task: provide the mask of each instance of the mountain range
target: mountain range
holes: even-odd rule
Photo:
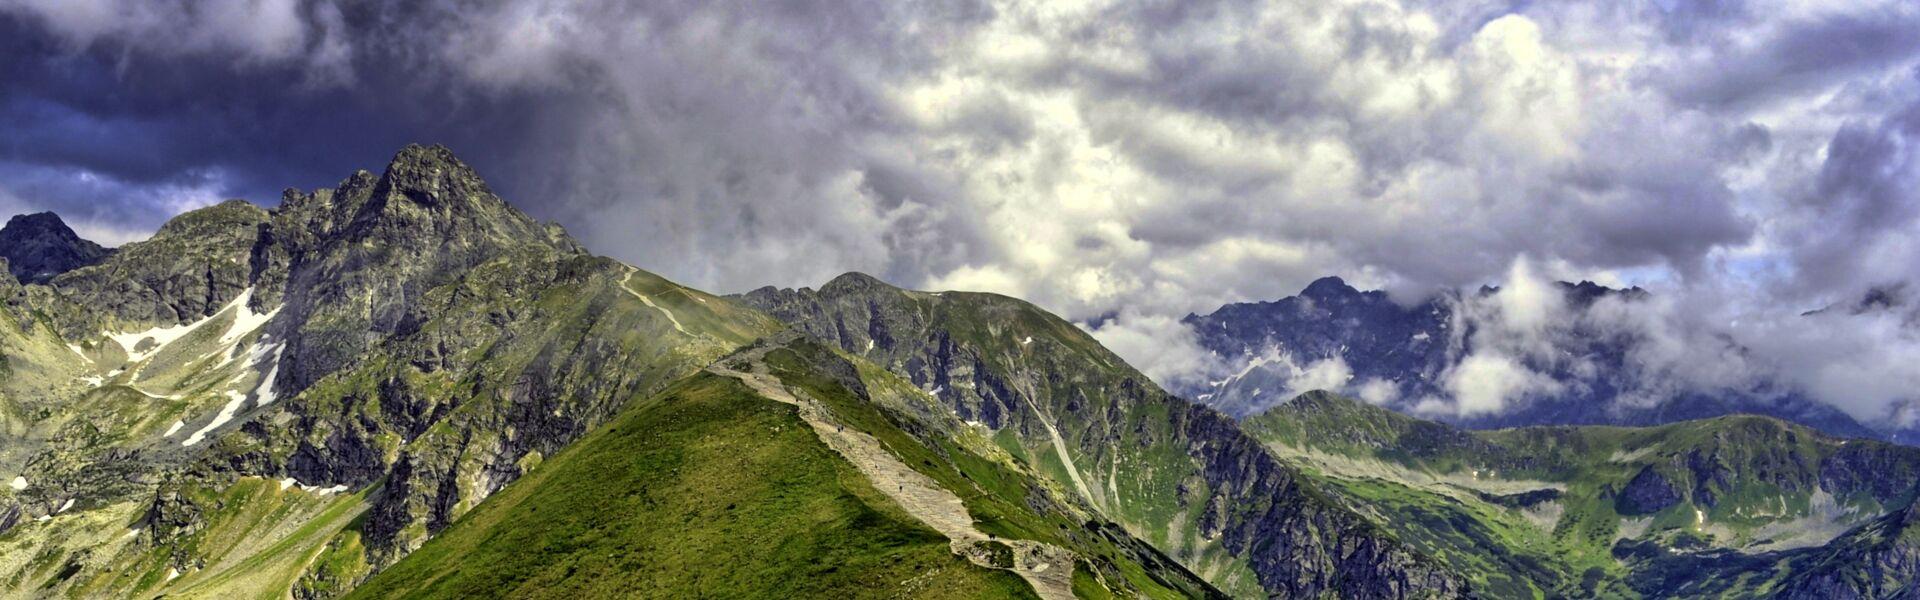
[[[407,146],[378,174],[359,170],[331,189],[287,191],[273,209],[235,200],[178,215],[147,240],[108,250],[80,239],[53,214],[14,218],[0,235],[8,268],[0,287],[0,596],[169,598],[720,597],[1356,598],[1920,598],[1920,539],[1914,505],[1920,450],[1867,438],[1880,434],[1810,401],[1744,395],[1681,400],[1660,412],[1594,416],[1577,408],[1611,390],[1597,385],[1575,398],[1538,400],[1506,420],[1429,421],[1325,390],[1283,395],[1294,376],[1254,368],[1201,390],[1165,390],[1076,325],[1016,298],[986,293],[906,290],[854,272],[813,287],[712,295],[602,256],[511,206],[445,147]],[[1445,302],[1406,308],[1326,279],[1294,298],[1189,318],[1205,346],[1220,354],[1344,361],[1354,378],[1399,382],[1393,398],[1419,398],[1450,365]],[[1582,285],[1564,288],[1575,297],[1643,294]],[[1598,338],[1590,352],[1603,365],[1619,350]]]
[[[1776,380],[1763,378],[1711,386],[1671,385],[1671,374],[1640,363],[1641,350],[1659,344],[1640,331],[1611,328],[1602,318],[1581,318],[1601,311],[1595,305],[1606,301],[1617,311],[1648,303],[1652,294],[1639,288],[1613,289],[1590,282],[1555,282],[1548,291],[1566,309],[1534,345],[1546,348],[1519,355],[1515,367],[1540,376],[1546,383],[1515,394],[1503,410],[1468,412],[1426,409],[1435,399],[1453,396],[1473,374],[1474,357],[1498,324],[1483,312],[1499,288],[1441,292],[1406,306],[1380,291],[1360,291],[1335,276],[1316,280],[1299,294],[1274,301],[1229,304],[1207,315],[1190,315],[1182,321],[1194,332],[1201,347],[1235,370],[1223,378],[1187,383],[1179,392],[1241,417],[1292,398],[1302,386],[1343,389],[1399,411],[1429,416],[1474,429],[1546,425],[1652,425],[1741,413],[1770,415],[1839,435],[1905,441],[1919,438],[1901,426],[1871,427]],[[1888,293],[1879,291],[1848,310],[1856,312],[1886,306]],[[1721,340],[1721,351],[1731,354],[1747,353],[1731,341]]]

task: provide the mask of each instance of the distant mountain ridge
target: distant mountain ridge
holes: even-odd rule
[[[1379,291],[1359,291],[1335,276],[1316,280],[1298,295],[1269,302],[1228,304],[1211,313],[1189,315],[1182,321],[1196,333],[1199,345],[1230,365],[1243,365],[1241,370],[1226,378],[1177,390],[1235,415],[1253,414],[1290,397],[1292,380],[1319,361],[1338,361],[1352,379],[1331,384],[1359,394],[1382,390],[1371,400],[1402,411],[1417,412],[1421,399],[1449,397],[1444,379],[1474,350],[1475,323],[1460,313],[1462,302],[1473,299],[1458,292],[1442,292],[1412,306],[1401,306]],[[1504,411],[1466,415],[1429,415],[1470,428],[1490,428],[1533,425],[1650,425],[1736,413],[1764,414],[1804,423],[1836,435],[1878,437],[1892,435],[1865,427],[1839,410],[1769,383],[1753,388],[1677,391],[1659,396],[1651,405],[1614,403],[1615,399],[1643,382],[1627,365],[1627,354],[1637,340],[1570,324],[1569,345],[1560,349],[1579,360],[1524,364],[1559,384],[1558,390],[1525,394]],[[1651,294],[1638,288],[1619,290],[1585,281],[1552,285],[1572,310],[1584,310],[1604,298],[1637,303]],[[1487,286],[1474,293],[1481,299],[1499,291]]]

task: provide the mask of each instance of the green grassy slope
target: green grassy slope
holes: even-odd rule
[[[1021,597],[1032,593],[1016,576],[976,566],[948,552],[947,539],[904,514],[815,436],[790,407],[758,397],[736,380],[702,372],[651,399],[636,403],[613,421],[552,458],[407,558],[355,590],[353,598],[464,597],[914,597],[937,598]]]
[[[980,530],[1003,539],[1031,540],[1062,547],[1078,555],[1075,568],[1076,593],[1089,597],[1201,598],[1222,595],[1202,579],[1080,501],[1068,490],[1040,473],[1029,459],[1012,454],[985,427],[960,421],[938,399],[892,373],[862,359],[836,352],[809,338],[785,339],[765,359],[774,373],[788,385],[826,403],[840,421],[875,436],[905,462],[960,497]]]

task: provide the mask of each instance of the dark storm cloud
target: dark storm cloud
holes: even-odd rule
[[[1768,102],[1782,97],[1819,89],[1871,71],[1902,64],[1920,54],[1920,10],[1911,5],[1850,13],[1828,14],[1766,28],[1756,39],[1743,29],[1721,31],[1711,50],[1661,71],[1659,77],[1681,103],[1721,107]]]
[[[331,185],[357,168],[377,168],[398,146],[412,140],[440,140],[458,147],[478,164],[508,162],[514,154],[502,151],[500,141],[525,137],[541,98],[467,97],[438,90],[402,63],[385,70],[379,44],[369,46],[353,87],[314,87],[305,65],[272,63],[237,67],[229,56],[158,56],[129,43],[104,39],[78,48],[52,37],[27,18],[0,16],[0,39],[7,40],[0,69],[9,85],[0,88],[0,123],[8,132],[0,146],[0,160],[13,165],[8,171],[41,173],[43,178],[86,176],[128,188],[183,186],[208,188],[209,193],[272,203],[281,188]],[[140,202],[138,198],[100,197],[86,190],[37,186],[14,194],[43,207],[63,212],[88,212],[101,203]],[[150,228],[167,215],[126,208],[126,226]]]
[[[98,38],[81,43],[55,35],[37,18],[0,10],[0,75],[9,85],[0,86],[0,171],[20,175],[0,183],[20,202],[70,215],[89,215],[109,226],[148,232],[184,206],[154,200],[190,189],[208,201],[234,196],[270,205],[285,187],[329,187],[357,169],[378,169],[399,146],[416,141],[447,143],[488,174],[539,164],[537,156],[559,150],[538,133],[552,115],[577,108],[587,99],[544,89],[480,94],[404,40],[385,37],[407,33],[400,25],[421,16],[372,5],[346,8],[341,26],[362,32],[347,52],[351,62],[315,68],[315,53],[342,52],[316,41],[283,57],[245,48],[169,53],[154,51],[169,38]],[[496,185],[512,198],[532,195],[525,177],[497,177]],[[156,32],[187,30],[198,25],[190,14],[152,24]],[[304,22],[317,41],[326,25],[310,19]],[[524,204],[535,213],[550,212],[538,202]]]
[[[1909,282],[1920,267],[1920,197],[1913,184],[1920,179],[1920,100],[1876,122],[1849,122],[1832,137],[1810,192],[1800,198],[1795,228],[1788,233],[1800,275],[1795,286],[1816,291],[1840,290],[1847,294],[1863,293],[1866,288]]]

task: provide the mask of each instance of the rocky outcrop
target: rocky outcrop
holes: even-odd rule
[[[1881,503],[1890,504],[1912,491],[1914,482],[1920,481],[1920,451],[1912,447],[1854,439],[1819,462],[1818,479],[1821,487],[1838,496],[1865,493]]]
[[[534,269],[519,273],[498,273],[518,280],[501,281],[507,293],[535,291],[552,281],[558,261],[583,255],[577,243],[544,227],[498,198],[478,176],[444,147],[409,146],[399,152],[377,180],[358,172],[328,195],[291,195],[273,231],[276,246],[260,252],[268,263],[286,260],[286,284],[300,293],[286,295],[286,314],[294,331],[285,357],[286,386],[300,389],[360,359],[376,341],[389,336],[411,337],[431,317],[437,302],[426,293],[468,276],[475,268],[494,260],[520,260]],[[452,355],[464,349],[459,338],[482,340],[486,337],[458,335],[438,340],[411,358],[447,367]]]
[[[1615,502],[1617,512],[1624,515],[1644,515],[1657,512],[1678,504],[1683,499],[1679,492],[1668,478],[1653,466],[1646,466],[1620,490]]]
[[[252,251],[270,215],[266,210],[237,199],[180,215],[167,223],[149,240],[128,244],[104,262],[64,273],[50,282],[62,295],[116,321],[116,330],[134,330],[192,322],[216,313],[252,284]]]
[[[113,251],[80,237],[58,216],[50,212],[12,216],[4,227],[0,227],[0,258],[7,260],[7,271],[20,282],[31,284],[44,284],[59,275],[75,269],[99,263],[111,255]]]

